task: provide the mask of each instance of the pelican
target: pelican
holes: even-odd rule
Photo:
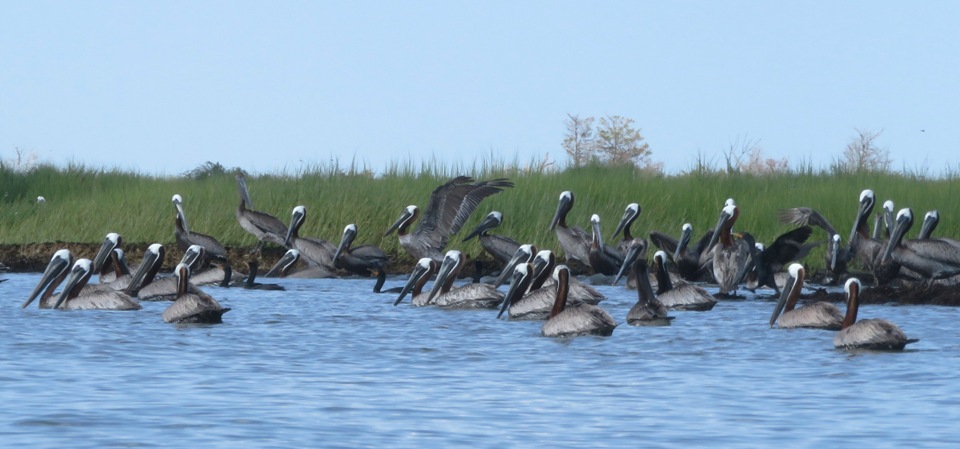
[[[429,257],[441,263],[444,257],[442,252],[450,236],[458,232],[475,209],[483,199],[514,185],[505,178],[476,182],[471,177],[459,176],[438,187],[432,192],[430,200],[422,218],[413,232],[409,232],[410,226],[419,215],[419,208],[414,205],[407,206],[401,215],[386,231],[384,235],[388,235],[396,229],[401,246],[414,258]]]
[[[221,307],[219,303],[208,294],[201,292],[192,292],[190,288],[190,269],[185,263],[179,263],[173,272],[177,280],[177,298],[163,313],[163,321],[167,323],[209,323],[214,324],[223,322],[223,314],[230,311],[230,307]]]
[[[144,254],[144,258],[137,270],[132,277],[130,284],[125,291],[132,296],[136,296],[142,301],[172,301],[176,299],[178,281],[175,276],[156,278],[157,274],[161,268],[166,254],[165,248],[160,243],[154,243],[149,246]],[[179,262],[193,269],[199,267],[204,259],[204,248],[199,245],[190,245]],[[188,286],[190,293],[201,293],[191,281]]]
[[[893,273],[886,272],[881,261],[883,244],[880,240],[871,238],[867,222],[875,203],[875,194],[871,189],[865,189],[860,196],[860,206],[857,217],[853,226],[848,243],[854,260],[858,261],[861,267],[875,274],[879,283],[892,279],[899,270],[899,265]]]
[[[474,228],[461,242],[466,242],[474,237],[478,237],[481,247],[489,254],[503,267],[507,265],[512,257],[516,252],[520,244],[514,240],[505,236],[489,234],[489,231],[501,225],[502,223],[502,213],[498,211],[492,211],[483,219],[481,223]]]
[[[611,238],[615,238],[622,230],[623,234],[623,240],[618,244],[617,249],[621,254],[626,254],[629,250],[630,243],[634,238],[631,232],[631,226],[641,213],[642,209],[638,203],[631,203],[626,206],[624,213]]]
[[[626,268],[632,267],[637,282],[638,300],[627,314],[627,323],[636,326],[650,326],[669,325],[673,317],[667,316],[667,309],[654,293],[650,283],[648,266],[645,257],[647,242],[642,239],[635,239],[629,248],[628,253],[614,281],[614,286],[623,275]]]
[[[479,308],[492,309],[500,305],[504,298],[504,294],[491,285],[483,283],[469,283],[456,288],[452,288],[453,283],[465,263],[466,259],[462,252],[455,249],[447,252],[440,267],[435,285],[428,298],[428,303],[444,308],[456,309]]]
[[[301,256],[306,258],[310,265],[322,268],[330,272],[329,277],[335,277],[334,257],[336,253],[336,248],[326,240],[310,238],[299,237],[299,230],[306,218],[306,208],[302,205],[298,205],[293,209],[291,217],[291,223],[284,240],[285,246],[289,249],[296,249],[300,252]]]
[[[731,232],[735,222],[739,215],[739,208],[734,205],[724,206],[708,247],[713,253],[713,274],[719,286],[718,295],[722,297],[736,297],[735,291],[747,268],[752,249],[748,243],[742,239],[733,240]]]
[[[921,240],[930,238],[933,232],[939,224],[939,214],[938,210],[932,210],[927,212],[926,212],[918,238]]]
[[[507,278],[512,276],[516,267],[520,264],[531,262],[538,252],[536,247],[531,244],[524,244],[519,245],[512,258],[507,263],[494,283],[494,287],[499,287]]]
[[[114,257],[114,250],[119,248],[122,243],[122,237],[117,233],[110,232],[106,235],[93,260],[93,269],[94,273],[98,274],[98,280],[101,285],[115,281],[120,276],[123,271],[123,267],[113,266],[114,270],[109,270],[107,261],[118,262]]]
[[[682,225],[680,239],[676,240],[658,231],[649,232],[650,241],[659,249],[664,251],[673,258],[680,276],[684,279],[690,281],[698,281],[707,276],[708,269],[712,263],[712,258],[708,257],[707,247],[713,235],[713,231],[707,231],[699,240],[693,249],[687,248],[692,237],[693,227],[689,222]]]
[[[881,263],[889,259],[921,275],[931,284],[934,280],[950,277],[960,273],[960,242],[945,238],[902,241],[904,236],[912,225],[913,221],[912,209],[906,208],[899,211],[896,218],[897,223],[892,235],[881,257]]]
[[[83,288],[87,283],[93,272],[92,263],[89,259],[79,259],[74,263],[67,283],[53,307],[71,310],[99,309],[106,310],[138,310],[142,307],[128,295],[122,292],[110,289],[103,289],[91,292],[83,292]]]
[[[782,224],[808,225],[819,227],[828,234],[828,246],[825,264],[836,282],[847,270],[847,264],[853,256],[849,248],[842,245],[841,237],[836,229],[816,210],[806,207],[799,207],[795,208],[783,209],[778,211],[778,221]]]
[[[25,308],[39,296],[40,298],[38,304],[40,308],[52,308],[55,300],[51,299],[54,291],[67,276],[70,268],[74,262],[73,256],[68,249],[62,249],[55,252],[44,271],[39,282],[21,307]]]
[[[196,244],[202,246],[205,250],[205,257],[219,260],[225,263],[229,262],[228,261],[225,247],[216,239],[208,235],[190,231],[185,215],[182,203],[182,198],[179,194],[175,194],[172,198],[177,214],[175,221],[175,235],[178,246],[181,250],[185,250],[190,246]]]
[[[258,239],[258,243],[252,252],[259,252],[265,242],[270,242],[284,247],[284,242],[287,231],[287,226],[277,218],[266,213],[255,210],[247,189],[245,178],[242,174],[237,174],[238,193],[240,198],[238,207],[236,211],[236,217],[241,227]]]
[[[658,284],[656,295],[660,302],[669,310],[696,311],[709,311],[718,303],[704,288],[681,280],[675,283],[671,279],[666,267],[668,256],[665,251],[657,251],[654,255],[654,271]]]
[[[767,286],[775,290],[775,296],[780,296],[780,290],[775,281],[774,274],[778,272],[787,264],[793,261],[798,260],[806,256],[814,245],[805,245],[806,240],[810,237],[813,229],[808,226],[802,226],[778,236],[772,244],[754,253],[751,259],[753,263],[750,274],[756,276],[757,286]],[[747,238],[748,242],[753,238]]]
[[[596,306],[588,304],[567,307],[567,300],[570,274],[568,268],[564,265],[560,265],[555,271],[557,275],[555,301],[547,320],[542,327],[542,335],[549,337],[570,337],[584,335],[610,336],[617,325],[616,321],[604,310]]]
[[[412,296],[412,305],[418,307],[430,305],[430,292],[423,292],[423,288],[426,282],[437,272],[439,265],[436,261],[429,257],[425,257],[420,259],[413,269],[410,278],[403,288],[393,306],[399,305],[409,292]]]
[[[149,246],[144,253],[143,259],[136,271],[132,276],[130,281],[125,290],[125,292],[131,296],[138,296],[143,299],[153,296],[153,293],[148,293],[142,296],[140,296],[143,289],[149,285],[154,285],[154,281],[163,263],[166,252],[164,246],[158,243],[154,243]],[[202,247],[196,246],[194,250]]]
[[[555,256],[551,250],[541,250],[536,254],[532,260],[534,278],[530,286],[531,290],[547,287],[554,287],[556,281],[552,274],[555,270],[556,264]],[[572,303],[585,303],[595,305],[604,300],[605,296],[593,287],[579,280],[575,277],[571,277],[568,281],[568,301]]]
[[[574,194],[570,191],[565,191],[560,194],[558,206],[549,228],[555,230],[558,240],[567,260],[575,260],[585,265],[590,265],[589,256],[590,247],[592,240],[588,234],[581,228],[577,227],[569,227],[566,222],[566,216],[572,208],[574,203]]]
[[[797,309],[794,308],[805,281],[805,269],[799,263],[793,263],[788,268],[789,277],[782,293],[779,298],[769,322],[771,329],[776,323],[780,329],[791,328],[812,328],[832,330],[840,330],[844,317],[838,308],[827,302],[820,301],[809,304]]]
[[[376,275],[377,279],[373,292],[379,293],[386,278],[386,272],[385,268],[390,258],[382,249],[375,245],[368,244],[350,247],[357,233],[356,224],[348,224],[344,229],[342,237],[334,255],[334,263],[338,267],[359,275],[368,276],[372,274]]]
[[[834,348],[848,350],[855,349],[896,351],[903,350],[906,345],[920,340],[908,338],[894,323],[881,319],[869,319],[857,321],[858,305],[858,299],[861,283],[857,278],[851,278],[846,281],[845,288],[847,296],[847,310],[843,320],[841,329],[834,338]]]
[[[251,259],[247,261],[249,273],[245,281],[242,286],[244,289],[263,290],[285,290],[284,287],[277,284],[267,283],[267,284],[256,282],[256,278],[259,267],[259,261],[255,259]]]
[[[525,293],[528,289],[533,279],[533,269],[531,263],[520,263],[514,269],[511,278],[510,286],[501,305],[500,309],[497,316],[498,320],[505,312],[508,312],[508,317],[512,319],[524,319],[528,317],[531,319],[543,319],[541,318],[535,318],[530,314],[519,314],[514,306],[527,296]],[[552,308],[553,295],[550,295],[551,302],[550,302]]]
[[[602,236],[600,229],[600,216],[594,213],[591,217],[592,234],[590,247],[588,251],[588,257],[590,265],[594,272],[609,276],[615,275],[623,262],[623,254],[621,254],[615,249],[608,246],[603,243]]]
[[[285,253],[263,276],[269,278],[273,277],[294,278],[328,278],[334,276],[329,270],[319,267],[309,266],[294,270],[297,263],[301,258],[301,252],[295,249],[288,249]]]

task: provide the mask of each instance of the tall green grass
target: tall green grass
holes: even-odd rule
[[[751,232],[759,241],[768,242],[791,227],[776,223],[777,209],[799,206],[815,207],[847,237],[862,189],[871,188],[877,193],[878,209],[884,200],[893,199],[898,207],[913,207],[918,223],[925,211],[939,208],[942,219],[937,235],[958,237],[958,202],[960,183],[955,175],[934,179],[884,173],[815,173],[812,169],[774,176],[755,176],[702,170],[676,176],[651,175],[628,167],[591,166],[560,171],[542,170],[535,161],[496,161],[492,159],[467,165],[439,161],[395,163],[376,176],[369,169],[352,162],[344,168],[338,161],[291,171],[246,177],[255,208],[288,222],[292,207],[305,204],[309,215],[300,235],[327,239],[337,244],[344,226],[355,222],[359,229],[357,244],[375,243],[402,262],[409,262],[395,235],[384,237],[383,232],[409,203],[425,207],[433,189],[451,177],[465,173],[477,179],[510,178],[516,186],[483,201],[460,234],[447,245],[477,256],[482,252],[476,240],[462,244],[459,239],[493,209],[504,213],[504,225],[495,232],[544,248],[559,250],[555,236],[548,228],[561,191],[572,190],[577,198],[567,222],[588,229],[590,214],[600,214],[606,239],[630,202],[640,203],[643,212],[633,227],[634,235],[645,235],[653,229],[677,235],[683,223],[690,222],[698,235],[715,225],[723,200],[732,196],[742,211],[735,230]],[[235,218],[238,198],[235,176],[227,172],[200,178],[162,177],[73,165],[63,168],[42,165],[24,173],[0,166],[0,244],[51,242],[98,243],[107,232],[120,232],[128,243],[173,243],[174,208],[170,200],[174,193],[182,194],[190,229],[215,236],[228,247],[253,247],[256,239],[241,229]],[[817,256],[807,259],[812,266],[823,266]],[[813,239],[824,240],[827,236],[816,230]],[[35,197],[44,195],[46,203],[38,204]]]

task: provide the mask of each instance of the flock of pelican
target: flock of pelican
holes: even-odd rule
[[[910,208],[893,213],[893,202],[886,202],[870,234],[869,221],[875,201],[874,192],[864,189],[847,245],[827,219],[809,206],[781,210],[780,222],[799,225],[764,247],[748,233],[733,231],[741,210],[731,198],[722,206],[716,226],[693,243],[693,227],[684,223],[678,239],[654,230],[648,239],[634,236],[630,228],[642,213],[639,203],[629,203],[611,238],[623,237],[614,247],[603,242],[598,214],[591,215],[590,232],[567,223],[567,216],[574,206],[574,192],[563,191],[549,229],[553,229],[566,261],[613,278],[613,286],[626,275],[628,287],[637,289],[637,301],[625,317],[627,325],[669,325],[674,318],[668,311],[709,311],[722,299],[741,299],[739,288],[771,287],[778,299],[768,324],[781,328],[813,328],[837,331],[834,347],[897,350],[912,342],[892,322],[876,319],[857,320],[861,282],[848,271],[856,264],[879,284],[907,280],[926,286],[960,275],[960,241],[931,237],[940,218],[936,210],[926,214],[919,239],[903,240],[914,220]],[[572,275],[570,266],[558,263],[555,253],[490,232],[503,223],[503,214],[492,210],[461,242],[475,238],[501,267],[497,280],[454,285],[469,259],[459,250],[444,251],[452,236],[459,232],[482,200],[513,186],[506,178],[478,182],[461,175],[435,188],[423,213],[414,204],[406,207],[384,235],[396,232],[402,247],[418,261],[402,289],[383,290],[388,255],[376,245],[352,246],[358,232],[355,223],[345,226],[339,245],[298,234],[308,214],[304,206],[294,206],[288,226],[274,216],[255,210],[243,176],[237,176],[239,204],[235,215],[241,227],[257,238],[256,254],[266,242],[289,249],[265,275],[269,277],[333,277],[342,272],[378,277],[373,292],[399,292],[395,306],[409,295],[413,305],[455,309],[498,309],[497,319],[544,321],[541,332],[546,336],[611,335],[619,323],[599,305],[605,296]],[[190,230],[181,198],[177,193],[171,198],[175,209],[174,231],[178,247],[185,253],[170,277],[158,277],[166,251],[161,243],[150,245],[135,270],[126,265],[120,234],[109,233],[93,259],[76,259],[66,248],[56,252],[22,308],[37,300],[40,308],[138,310],[142,301],[172,301],[161,317],[167,323],[219,323],[227,309],[197,286],[206,284],[235,285],[253,289],[283,289],[279,285],[256,283],[259,261],[248,257],[246,277],[231,268],[225,247],[213,237]],[[846,313],[826,301],[796,307],[808,276],[799,262],[818,243],[808,243],[814,226],[826,230],[828,283],[845,279]],[[708,282],[718,285],[718,294],[710,295],[701,285]],[[99,283],[88,283],[93,274],[98,274]],[[435,278],[431,290],[425,290],[426,283]],[[509,281],[506,294],[498,288]],[[787,281],[776,282],[781,273]]]

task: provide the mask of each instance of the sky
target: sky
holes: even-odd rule
[[[75,164],[175,176],[209,161],[258,173],[290,172],[338,161],[342,166],[354,162],[379,172],[392,163],[432,161],[470,165],[487,160],[525,163],[546,159],[561,167],[569,162],[561,146],[568,114],[583,117],[620,116],[633,119],[657,161],[671,174],[688,169],[699,159],[723,166],[723,153],[743,142],[756,143],[766,157],[828,167],[860,130],[880,133],[874,143],[889,152],[894,168],[937,173],[960,163],[954,134],[960,115],[960,2],[822,1],[771,2],[767,1],[355,1],[4,1],[0,7],[0,158],[8,163],[19,154],[57,165]]]

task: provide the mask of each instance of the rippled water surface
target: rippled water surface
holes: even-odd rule
[[[845,353],[832,349],[833,332],[809,330],[772,330],[766,325],[774,303],[757,300],[720,302],[711,312],[675,312],[673,326],[658,328],[618,327],[612,336],[555,340],[539,336],[540,323],[497,320],[493,311],[448,311],[392,305],[394,296],[370,294],[370,280],[281,280],[287,292],[206,288],[230,310],[222,325],[168,325],[159,316],[168,303],[145,302],[137,312],[57,311],[19,308],[40,274],[8,274],[0,287],[3,300],[0,316],[0,445],[11,447],[454,447],[603,447],[934,447],[960,444],[960,327],[960,309],[931,306],[861,306],[860,317],[882,317],[897,323],[910,337],[922,339],[903,353]],[[609,297],[602,306],[622,322],[637,294],[619,287],[599,287]]]

